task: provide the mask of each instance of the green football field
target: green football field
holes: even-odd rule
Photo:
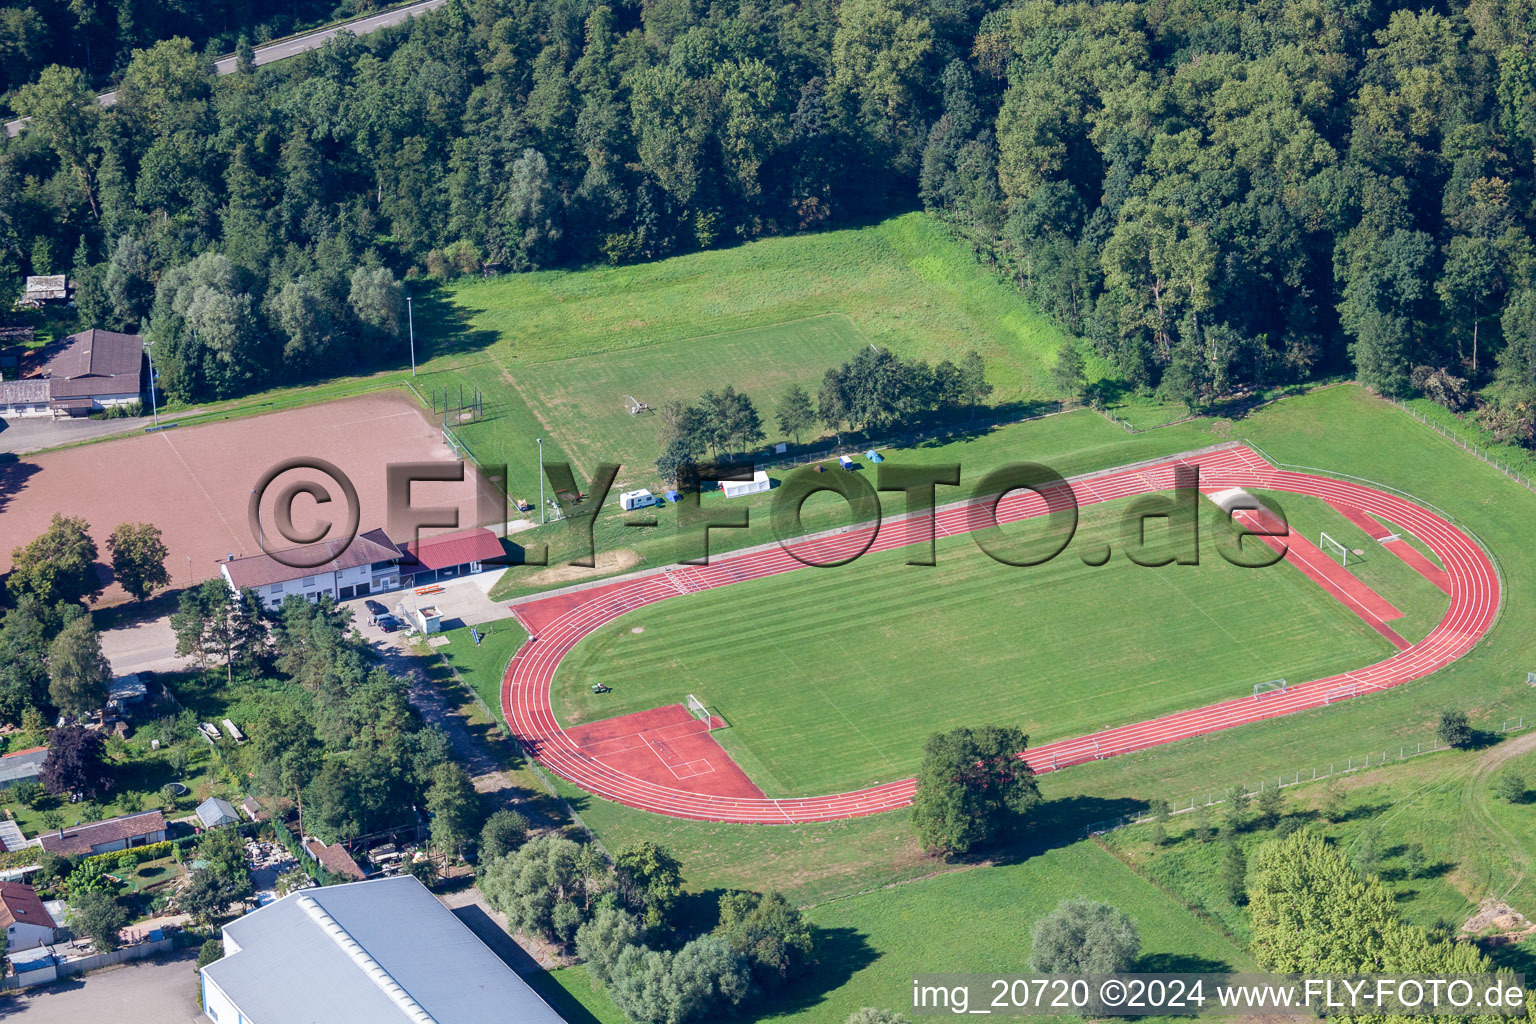
[[[1078,555],[1120,541],[1119,516],[1129,503],[1119,502],[1086,509],[1072,547],[1044,567],[1015,568],[992,561],[965,536],[939,541],[937,567],[908,567],[904,550],[868,556],[840,569],[808,569],[670,600],[622,617],[581,643],[562,663],[553,698],[559,720],[570,725],[681,701],[690,692],[721,713],[731,726],[714,734],[768,795],[817,795],[901,779],[915,773],[924,739],[935,730],[962,725],[1002,724],[1022,727],[1037,744],[1252,692],[1252,684],[1278,677],[1301,681],[1374,661],[1391,653],[1391,647],[1287,562],[1259,570],[1234,567],[1216,555],[1209,528],[1203,529],[1200,565],[1142,568],[1117,555],[1105,567],[1088,567]],[[594,696],[590,683],[607,682],[614,692]]]
[[[751,396],[764,422],[764,447],[789,439],[776,426],[776,397],[792,381],[815,396],[824,374],[871,343],[905,358],[958,359],[974,348],[986,360],[992,405],[1014,416],[1059,398],[1048,374],[1066,333],[1022,300],[1015,289],[976,264],[972,251],[922,215],[907,215],[870,226],[760,242],[639,265],[461,279],[447,287],[433,306],[418,305],[416,327],[422,366],[413,383],[429,401],[482,393],[485,418],[458,424],[457,433],[483,463],[508,465],[513,493],[521,497],[538,488],[536,438],[543,437],[545,458],[569,461],[584,478],[602,461],[622,464],[615,488],[659,487],[653,463],[659,453],[657,416],[626,413],[628,395],[657,409],[670,398],[693,403],[704,390],[733,386]],[[1092,376],[1105,372],[1100,361],[1089,358]],[[826,432],[817,426],[807,444]]]

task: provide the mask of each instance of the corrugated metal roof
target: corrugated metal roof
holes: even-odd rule
[[[70,378],[132,375],[136,380],[141,370],[143,358],[143,340],[141,336],[107,331],[93,328],[70,336],[65,340],[65,346],[49,361],[48,372],[55,378]]]
[[[8,784],[37,777],[47,756],[48,748],[43,745],[0,757],[0,784]]]
[[[20,380],[0,381],[0,406],[19,405],[46,404],[50,397],[49,381],[42,379],[24,379]]]
[[[222,824],[238,823],[240,819],[233,805],[221,798],[211,797],[198,806],[195,813],[205,827],[211,827]]]
[[[240,950],[205,968],[204,973],[251,1021],[290,1024],[426,1024],[482,1024],[491,1020],[523,1024],[565,1024],[561,1017],[411,875],[402,876],[300,891],[225,926],[224,933]]]

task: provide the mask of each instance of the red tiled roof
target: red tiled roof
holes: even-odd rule
[[[312,567],[294,568],[266,554],[243,557],[222,563],[230,579],[237,588],[257,587],[384,561],[399,559],[399,551],[382,529],[375,529],[359,535],[344,547],[338,538],[278,553],[302,564],[314,561],[322,554],[329,555],[328,560]]]
[[[419,561],[419,566],[409,565],[409,559],[401,563],[404,568],[438,569],[501,557],[504,553],[500,540],[487,528],[474,528],[458,532],[428,537],[418,543],[414,541],[402,546],[401,551]]]
[[[94,846],[128,840],[166,830],[166,823],[160,811],[150,811],[111,819],[62,830],[49,830],[38,837],[44,851],[69,856],[90,853]]]
[[[14,924],[32,924],[52,929],[57,927],[32,886],[17,882],[0,882],[0,932]]]

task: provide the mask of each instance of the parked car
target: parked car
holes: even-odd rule
[[[399,630],[403,628],[404,624],[400,619],[390,613],[375,617],[375,624],[386,633],[391,633]]]
[[[369,614],[369,624],[376,624],[381,616],[385,616],[389,614],[387,608],[381,603],[372,599],[365,600],[365,607]]]

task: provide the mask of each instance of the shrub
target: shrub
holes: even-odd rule
[[[216,939],[208,939],[201,945],[196,962],[196,969],[200,971],[210,964],[222,958],[224,954],[222,942]]]
[[[1108,904],[1077,898],[1063,900],[1055,910],[1038,920],[1032,930],[1033,944],[1031,967],[1043,973],[1071,973],[1110,974],[1126,970],[1138,955],[1140,947],[1139,935],[1135,925],[1125,914]]]
[[[1467,748],[1471,743],[1473,733],[1466,713],[1459,710],[1451,709],[1441,712],[1437,727],[1437,734],[1440,740],[1447,745],[1456,748]]]

